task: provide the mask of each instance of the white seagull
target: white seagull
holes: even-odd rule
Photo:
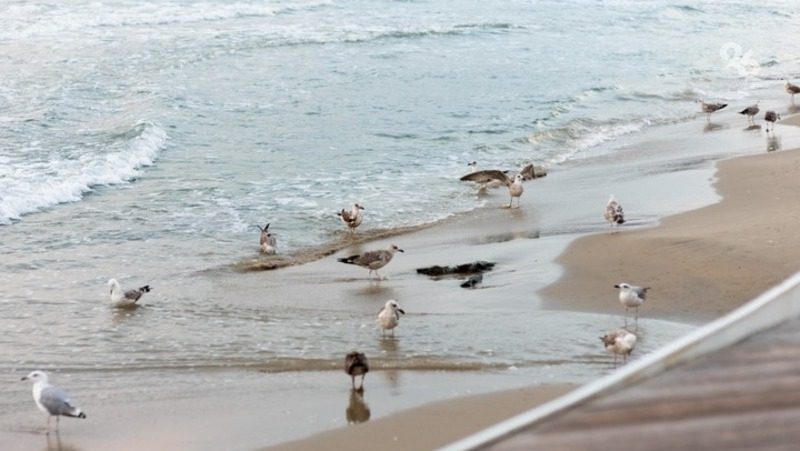
[[[625,283],[620,283],[613,286],[619,289],[619,301],[626,308],[625,315],[625,326],[627,326],[628,312],[628,308],[635,308],[635,324],[638,329],[638,308],[645,302],[646,294],[650,287],[644,287],[635,286]]]
[[[362,254],[358,254],[343,258],[339,258],[338,261],[343,263],[357,265],[370,270],[368,276],[370,276],[374,270],[379,281],[381,278],[377,270],[383,267],[391,261],[393,256],[397,252],[405,252],[396,245],[391,245],[387,250],[381,250],[369,251]]]
[[[615,368],[617,363],[617,356],[619,355],[623,356],[623,361],[627,361],[628,357],[634,349],[637,341],[637,336],[634,334],[624,329],[618,329],[610,332],[600,338],[606,350],[614,355],[614,362]]]
[[[406,313],[395,300],[388,300],[378,314],[377,321],[382,329],[382,335],[385,335],[387,330],[392,330],[392,336],[394,336],[394,330],[399,324],[400,315]]]
[[[609,199],[605,211],[604,216],[607,222],[612,226],[620,225],[625,222],[623,210],[621,204],[616,200],[614,195],[612,194]]]
[[[108,281],[108,285],[110,288],[110,297],[112,304],[117,307],[129,307],[134,305],[141,298],[143,294],[151,291],[149,284],[136,289],[124,291],[118,281],[112,278]]]
[[[352,208],[349,212],[344,209],[337,213],[343,223],[348,227],[351,232],[354,232],[357,227],[361,224],[363,219],[363,215],[362,210],[364,210],[364,207],[357,203],[354,203]]]
[[[271,223],[267,223],[265,227],[262,228],[258,225],[256,225],[260,231],[260,248],[262,252],[268,255],[272,255],[276,254],[277,250],[277,242],[276,238],[272,233],[268,231],[270,224]]]
[[[47,432],[49,435],[49,423],[52,416],[57,417],[56,431],[58,431],[60,416],[64,416],[85,419],[86,415],[78,407],[73,405],[67,394],[59,388],[54,386],[49,383],[47,374],[43,371],[35,370],[20,380],[30,380],[34,382],[32,390],[33,398],[38,408],[47,415]]]

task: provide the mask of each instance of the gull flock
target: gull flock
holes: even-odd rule
[[[606,332],[600,339],[604,349],[613,355],[615,367],[619,356],[626,362],[636,346],[637,340],[639,308],[644,305],[650,287],[643,287],[623,282],[614,285],[618,290],[618,300],[625,309],[623,327]],[[520,208],[520,199],[525,190],[522,183],[545,175],[542,169],[528,163],[517,171],[495,169],[479,170],[476,161],[467,164],[471,171],[460,178],[461,181],[477,183],[481,192],[493,187],[505,186],[508,190],[509,202],[505,208]],[[21,379],[33,382],[32,393],[35,406],[47,415],[47,431],[49,435],[51,418],[56,417],[56,432],[62,416],[83,419],[87,418],[86,414],[72,401],[65,391],[51,384],[47,373],[35,369]],[[382,280],[378,271],[390,263],[397,252],[405,252],[393,243],[388,248],[369,251],[337,259],[343,263],[358,266],[369,270],[368,279],[374,273],[378,281]],[[365,354],[354,350],[345,356],[344,367],[345,373],[351,377],[351,385],[353,392],[363,395],[365,375],[370,371],[369,360]],[[119,282],[113,278],[108,281],[110,302],[113,307],[120,308],[136,307],[145,294],[152,290],[148,284],[135,289],[123,290]],[[387,300],[375,319],[384,337],[388,331],[393,338],[402,316],[406,313],[395,299]],[[350,233],[354,233],[364,220],[364,207],[356,201],[349,210],[343,208],[336,214]],[[256,226],[259,230],[259,249],[264,254],[270,256],[278,254],[277,239],[268,222],[264,227]],[[622,206],[612,194],[605,206],[603,217],[613,228],[626,223]],[[710,123],[711,115],[727,107],[727,103],[698,100],[701,112],[706,114],[706,120]],[[760,110],[759,101],[742,109],[737,113],[746,116],[749,126],[755,126],[755,120]],[[782,117],[772,109],[763,113],[767,132],[774,131],[774,124]],[[800,92],[800,86],[785,80],[785,89],[794,105],[794,96]],[[482,282],[482,274],[472,276],[460,286],[473,289]],[[627,329],[630,308],[634,309],[634,331]],[[356,388],[356,380],[360,376],[360,384]]]

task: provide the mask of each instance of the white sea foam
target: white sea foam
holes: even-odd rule
[[[48,162],[40,161],[33,161],[27,164],[20,163],[15,167],[8,163],[10,159],[5,157],[5,164],[0,164],[0,223],[7,223],[21,218],[24,214],[33,212],[62,203],[78,201],[96,186],[124,183],[139,174],[140,168],[152,165],[156,157],[167,141],[167,134],[160,126],[151,122],[142,122],[120,137],[127,140],[121,150],[104,154],[86,153],[75,159],[61,157]]]

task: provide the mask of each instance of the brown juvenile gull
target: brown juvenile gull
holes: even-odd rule
[[[707,121],[710,122],[710,115],[715,112],[724,108],[728,105],[727,104],[721,103],[707,103],[702,100],[698,100],[701,108],[701,111],[707,114]]]
[[[394,330],[399,324],[400,315],[406,313],[395,300],[388,300],[378,314],[377,320],[382,330],[382,335],[385,335],[386,330],[391,330],[393,337],[394,335]]]
[[[355,391],[355,380],[356,376],[361,376],[361,382],[357,390],[363,390],[363,386],[365,375],[369,370],[369,365],[367,357],[362,353],[354,351],[347,354],[345,358],[344,369],[347,374],[351,376],[352,387]]]
[[[614,355],[614,362],[615,368],[617,363],[617,356],[619,355],[623,356],[623,361],[627,361],[628,357],[634,349],[637,341],[636,335],[624,329],[618,329],[610,332],[600,338],[606,350]]]
[[[396,245],[391,245],[387,250],[379,250],[369,251],[362,254],[358,254],[343,258],[339,258],[338,261],[343,263],[357,265],[369,269],[369,277],[374,270],[379,280],[381,279],[378,270],[390,262],[395,252],[405,252]]]
[[[361,224],[363,219],[363,215],[362,210],[364,210],[364,207],[357,203],[354,203],[352,208],[349,212],[344,209],[337,213],[341,220],[349,229],[352,232]]]
[[[791,95],[791,102],[794,103],[794,95],[800,93],[800,86],[797,85],[792,83],[787,80],[785,80],[785,91]]]
[[[267,223],[265,227],[262,228],[258,225],[256,225],[260,231],[260,248],[263,253],[270,255],[276,254],[277,250],[277,242],[276,238],[272,233],[268,231],[270,224],[271,223]]]
[[[612,194],[609,199],[605,209],[604,216],[606,220],[613,226],[620,225],[625,222],[623,210],[621,204],[616,200],[614,195]]]
[[[110,289],[110,294],[111,302],[117,307],[127,307],[132,306],[141,298],[143,294],[151,291],[149,284],[136,289],[124,291],[118,281],[112,278],[108,282]]]
[[[766,130],[768,133],[770,130],[774,131],[774,123],[782,118],[777,112],[770,110],[765,112],[764,119],[767,123]]]
[[[67,394],[59,388],[54,386],[49,383],[47,374],[43,371],[35,370],[30,373],[26,376],[20,379],[34,381],[32,390],[33,398],[38,408],[47,415],[47,421],[46,430],[49,435],[49,423],[52,416],[57,417],[56,431],[58,432],[60,416],[64,416],[85,419],[86,415],[78,407],[73,405]]]
[[[463,176],[460,180],[463,181],[471,181],[484,184],[494,181],[499,182],[507,186],[509,190],[510,200],[508,208],[512,208],[512,203],[514,198],[518,198],[517,207],[519,209],[519,200],[524,190],[522,183],[523,179],[523,175],[520,173],[516,174],[513,178],[509,177],[504,171],[496,170],[484,170]]]
[[[756,103],[740,111],[739,114],[745,115],[747,116],[750,123],[754,123],[754,118],[755,116],[760,110],[758,106],[759,101],[758,103],[757,101]]]
[[[626,308],[625,313],[625,326],[627,326],[628,310],[631,307],[635,308],[635,325],[638,329],[638,308],[644,303],[647,291],[651,288],[645,287],[633,286],[627,283],[620,283],[613,286],[619,289],[619,301]]]

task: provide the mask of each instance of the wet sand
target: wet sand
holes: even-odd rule
[[[569,385],[548,385],[521,388],[436,402],[363,424],[321,433],[306,439],[282,444],[268,449],[279,451],[308,451],[321,449],[350,450],[378,449],[392,451],[433,449],[443,446],[471,433],[506,419],[569,392],[575,386]]]
[[[800,260],[800,239],[794,231],[800,219],[800,149],[737,158],[720,162],[714,187],[723,198],[721,203],[665,218],[657,227],[631,230],[622,229],[589,235],[573,241],[557,260],[566,270],[557,282],[541,290],[546,307],[600,312],[616,309],[614,283],[624,281],[652,286],[651,297],[641,311],[641,316],[714,318],[735,308],[797,271]],[[511,392],[489,393],[475,398],[456,399],[429,405],[354,428],[340,429],[274,448],[290,450],[321,449],[335,443],[346,449],[356,449],[349,440],[358,440],[362,446],[394,445],[387,437],[406,437],[410,430],[414,441],[395,449],[430,449],[453,441],[441,432],[461,422],[470,412],[463,404],[478,401],[481,407],[491,411],[509,412],[520,407]],[[562,387],[539,386],[528,388],[539,395],[530,398],[529,407],[537,405]],[[475,432],[482,427],[477,426],[453,437],[457,439]],[[408,417],[426,419],[409,423]],[[429,417],[422,413],[430,411],[438,413]]]
[[[792,271],[790,250],[798,250],[791,232],[799,211],[792,187],[800,172],[800,152],[777,152],[721,162],[716,189],[726,198],[720,204],[665,219],[660,227],[650,228],[664,212],[679,211],[714,201],[706,181],[714,172],[709,160],[685,153],[677,163],[640,161],[639,147],[611,163],[621,174],[608,177],[608,168],[581,162],[527,184],[520,210],[495,208],[508,199],[502,189],[490,194],[490,206],[410,234],[356,244],[320,260],[275,271],[241,272],[225,270],[199,274],[194,289],[244,312],[263,312],[267,295],[271,315],[300,305],[312,314],[309,323],[318,344],[332,341],[366,349],[379,367],[368,376],[365,401],[372,411],[369,423],[347,428],[346,410],[351,404],[348,379],[331,359],[315,367],[312,360],[298,356],[297,366],[253,365],[237,367],[235,360],[220,362],[218,368],[82,371],[54,376],[90,416],[86,421],[62,421],[62,449],[249,449],[298,439],[327,429],[333,432],[312,437],[304,446],[327,448],[327,442],[357,429],[367,444],[383,445],[387,429],[412,434],[415,443],[408,448],[428,448],[450,440],[439,432],[463,421],[462,436],[484,426],[469,419],[474,410],[460,407],[471,402],[492,413],[487,424],[542,402],[565,382],[580,383],[612,370],[611,361],[597,343],[595,331],[619,326],[620,310],[612,284],[623,280],[653,286],[652,297],[640,312],[647,335],[637,352],[645,353],[700,323],[731,309]],[[59,449],[37,430],[45,419],[33,406],[28,385],[21,383],[9,391],[6,412],[0,414],[0,443],[10,443],[6,449]],[[415,273],[417,267],[466,263],[477,259],[498,262],[480,290],[462,290],[455,279],[434,280]],[[367,281],[367,270],[335,262],[339,256],[387,246],[396,242],[407,251],[380,272],[388,278],[380,282]],[[395,342],[381,340],[373,321],[378,308],[389,298],[397,298],[408,313],[403,319]],[[181,288],[164,284],[146,307],[121,320],[122,324],[148,320],[166,309],[181,308],[168,300],[180,296]],[[615,192],[624,204],[631,224],[612,234],[602,222],[602,206],[610,192]],[[416,359],[425,352],[479,359],[468,371]],[[323,329],[313,323],[320,317],[335,317],[340,326]],[[546,327],[576,329],[553,342]],[[712,138],[728,143],[739,139],[739,129]],[[656,160],[668,152],[654,145],[644,149]],[[523,398],[501,394],[528,385]],[[596,234],[571,241],[587,231]],[[500,392],[471,399],[464,396]]]

